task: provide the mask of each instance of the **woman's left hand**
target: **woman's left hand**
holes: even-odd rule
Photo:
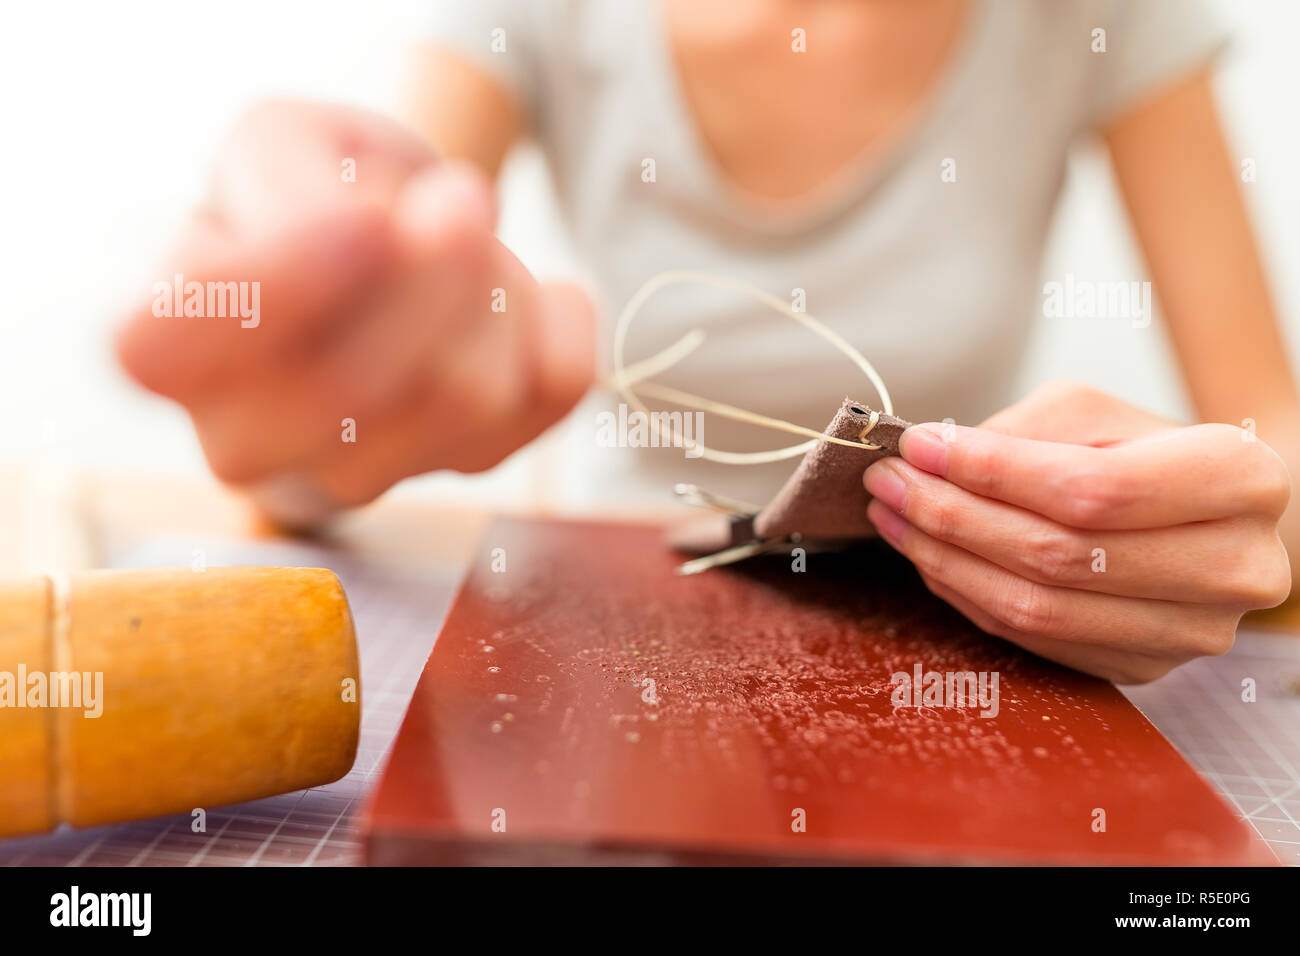
[[[873,497],[867,514],[882,536],[916,565],[929,589],[986,631],[1069,666],[1122,683],[1146,682],[1197,656],[1222,654],[1231,648],[1243,612],[1280,604],[1290,592],[1292,572],[1277,527],[1290,496],[1290,478],[1281,458],[1249,431],[1220,423],[1181,427],[1081,385],[1056,384],[1044,387],[975,428],[936,424],[917,425],[903,434],[899,457],[880,460],[865,471],[864,484]]]

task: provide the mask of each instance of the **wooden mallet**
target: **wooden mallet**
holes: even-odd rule
[[[352,617],[342,588],[334,573],[321,569],[236,567],[231,568],[100,571],[48,576],[0,584],[0,836],[46,831],[62,823],[87,826],[214,807],[323,784],[345,775],[355,759],[360,723],[360,676]]]

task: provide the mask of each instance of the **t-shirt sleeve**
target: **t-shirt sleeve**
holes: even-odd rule
[[[423,0],[426,9],[417,18],[417,28],[425,42],[454,54],[482,70],[515,96],[530,120],[536,119],[543,54],[539,4],[533,0]]]
[[[1097,4],[1096,23],[1091,26],[1090,70],[1088,119],[1091,126],[1105,123],[1216,61],[1228,46],[1232,36],[1224,23],[1203,0],[1110,0]],[[1105,45],[1104,53],[1097,49],[1102,39]],[[1105,30],[1104,37],[1099,37],[1097,30]]]

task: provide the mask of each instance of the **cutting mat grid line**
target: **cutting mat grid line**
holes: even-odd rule
[[[381,770],[457,585],[460,570],[443,565],[368,560],[328,550],[281,544],[207,543],[208,563],[331,567],[345,584],[356,623],[362,670],[362,721],[357,760],[345,778],[325,786],[231,806],[207,809],[206,833],[193,833],[189,814],[81,830],[64,827],[52,834],[0,842],[0,866],[352,866],[360,861],[360,836],[353,818]],[[1244,632],[1229,655],[1193,661],[1154,684],[1122,690],[1250,825],[1283,864],[1300,864],[1300,685],[1300,638]],[[160,541],[111,563],[119,567],[189,565],[193,541]],[[1242,677],[1252,677],[1258,682],[1258,702],[1241,701]]]
[[[1300,694],[1300,638],[1243,631],[1232,651],[1223,657],[1195,659],[1154,684],[1121,690],[1229,802],[1283,864],[1300,867]],[[1257,700],[1243,701],[1243,680],[1255,680]]]

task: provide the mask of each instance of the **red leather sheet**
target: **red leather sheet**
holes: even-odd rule
[[[368,862],[377,864],[491,862],[986,862],[1220,864],[1272,862],[1269,853],[1140,713],[1109,684],[1039,660],[980,632],[927,592],[908,564],[880,545],[839,554],[808,554],[804,573],[785,555],[680,578],[659,529],[635,526],[502,520],[489,529],[422,676],[381,781],[373,793],[363,821]],[[921,671],[998,673],[998,714],[986,706],[895,706],[893,674]]]

